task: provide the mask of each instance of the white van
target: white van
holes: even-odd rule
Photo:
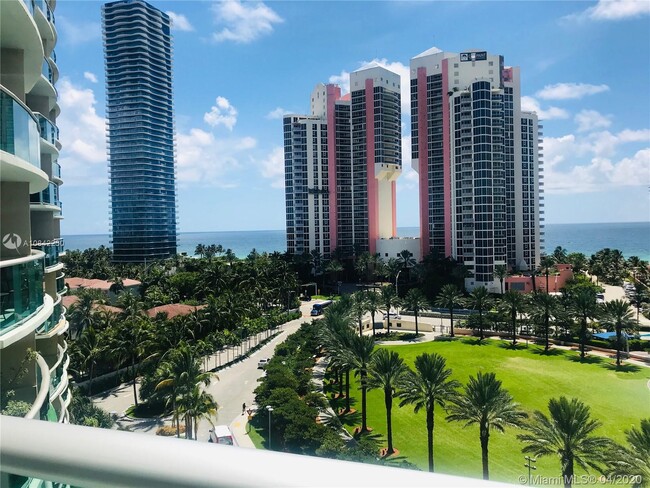
[[[225,445],[232,445],[236,446],[238,445],[233,435],[228,426],[224,425],[219,425],[210,430],[209,442]]]

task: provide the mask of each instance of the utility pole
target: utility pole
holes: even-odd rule
[[[528,468],[528,486],[532,485],[531,484],[531,470],[536,470],[536,466],[533,465],[533,463],[536,463],[536,458],[532,458],[528,456],[525,456],[525,460],[528,461],[523,465]]]

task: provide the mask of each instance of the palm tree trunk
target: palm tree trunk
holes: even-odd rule
[[[571,488],[574,475],[573,457],[571,455],[567,455],[562,458],[562,474],[565,488]]]
[[[348,412],[351,410],[350,403],[350,371],[348,368],[346,371],[346,412]]]
[[[362,318],[360,316],[358,320],[359,329],[359,333],[360,337],[362,336],[363,332],[362,322]]]
[[[616,329],[616,350],[617,352],[616,357],[616,361],[617,367],[621,366],[621,351],[620,353],[621,347],[621,328],[617,326]]]
[[[375,335],[375,312],[371,312],[372,328],[372,332],[373,338]],[[637,323],[638,321],[638,313],[637,315]]]
[[[132,372],[133,376],[132,381],[133,390],[134,398],[134,402],[136,407],[138,406],[138,402],[136,388],[136,383],[137,373],[135,361],[135,356],[132,355]]]
[[[585,350],[586,336],[587,326],[586,321],[586,317],[583,317],[583,320],[581,325],[580,336],[580,356],[582,361],[585,357]]]
[[[339,398],[343,396],[343,370],[339,371],[337,375],[338,379],[339,391],[338,396],[339,394]]]
[[[387,334],[390,334],[390,312],[388,312],[387,315]]]
[[[415,312],[415,327],[416,337],[417,337],[419,333],[418,324],[418,314],[416,310]]]
[[[177,438],[180,438],[180,423],[176,405],[176,396],[174,391],[173,406],[172,405],[173,410],[173,418],[175,419],[176,427],[176,432]]]
[[[479,313],[479,328],[480,336],[479,334],[480,341],[483,341],[484,337],[483,330],[483,325],[482,310],[480,310]]]
[[[93,375],[94,371],[94,362],[91,362],[90,368],[90,372],[89,391],[89,396],[92,396]]]
[[[360,372],[361,385],[362,401],[362,423],[361,432],[367,432],[367,413],[366,411],[367,401],[366,397],[367,391],[366,379],[367,375],[365,368],[362,368]]]
[[[545,316],[545,352],[546,354],[549,350],[549,326],[550,328],[549,321],[549,317],[547,313]]]
[[[429,471],[434,473],[434,450],[433,441],[434,419],[434,405],[432,405],[427,407],[426,417],[427,433],[428,459]]]
[[[384,391],[385,397],[385,401],[387,420],[387,434],[388,448],[386,454],[387,456],[394,453],[392,433],[392,388],[385,388]]]
[[[452,337],[456,336],[454,334],[454,329],[453,312],[453,308],[450,308],[450,336]]]
[[[489,455],[488,450],[489,434],[487,426],[481,426],[480,433],[480,438],[482,454],[482,458],[483,480],[489,480],[489,464],[488,457]]]
[[[546,292],[548,295],[549,291],[549,276],[548,269],[545,274],[546,276]]]
[[[511,317],[512,317],[512,327],[513,335],[512,346],[514,347],[516,344],[516,338],[517,340],[516,331],[517,333],[516,326],[516,311],[513,309]]]

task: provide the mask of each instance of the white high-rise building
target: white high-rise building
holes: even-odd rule
[[[372,66],[350,73],[350,93],[342,97],[340,88],[335,85],[317,85],[311,95],[311,115],[285,115],[284,122],[285,179],[287,222],[287,248],[291,254],[300,254],[316,250],[327,256],[337,248],[345,257],[363,251],[387,254],[396,235],[396,180],[401,172],[401,120],[400,97],[401,81],[399,75],[379,66]]]
[[[421,245],[422,256],[433,253],[443,257],[452,257],[465,265],[473,275],[465,280],[467,289],[485,285],[491,291],[499,291],[499,284],[494,275],[495,266],[502,265],[519,270],[532,269],[539,265],[542,229],[540,222],[541,189],[540,130],[536,114],[521,111],[520,68],[504,66],[503,57],[474,49],[461,53],[450,53],[433,48],[411,59],[412,165],[419,174]]]

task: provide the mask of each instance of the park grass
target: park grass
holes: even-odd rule
[[[254,426],[249,422],[247,425],[247,432],[249,437],[255,446],[256,449],[267,449],[265,437],[261,433],[262,429]]]
[[[641,418],[650,417],[650,392],[646,384],[650,378],[650,369],[627,365],[617,371],[612,360],[589,356],[583,364],[575,352],[553,349],[549,355],[544,355],[541,347],[520,345],[514,350],[505,342],[487,340],[481,346],[474,338],[449,342],[434,342],[396,346],[381,346],[399,353],[411,368],[416,356],[425,352],[442,354],[453,371],[452,377],[464,384],[479,371],[494,372],[514,398],[529,415],[536,409],[548,414],[547,405],[550,398],[564,396],[577,398],[590,406],[593,418],[602,421],[602,427],[596,431],[597,435],[607,436],[621,443],[625,443],[625,431],[638,424]],[[446,422],[443,408],[435,407],[434,453],[437,472],[478,478],[482,475],[480,446],[477,426],[464,427],[464,424]],[[399,400],[395,398],[393,410],[393,430],[394,444],[404,458],[423,470],[427,469],[426,425],[424,411],[414,414],[412,406],[398,407]],[[522,430],[511,428],[504,434],[492,432],[489,446],[491,479],[517,484],[519,476],[526,474],[522,450],[523,444],[515,438]],[[376,390],[368,392],[368,425],[374,429],[373,434],[386,434],[385,406],[382,392]],[[560,475],[559,459],[547,457],[537,460],[537,475],[556,477]],[[351,432],[361,423],[358,413],[342,418],[343,425]],[[360,392],[356,383],[350,391],[355,409],[360,406]],[[576,465],[576,474],[582,474]]]

